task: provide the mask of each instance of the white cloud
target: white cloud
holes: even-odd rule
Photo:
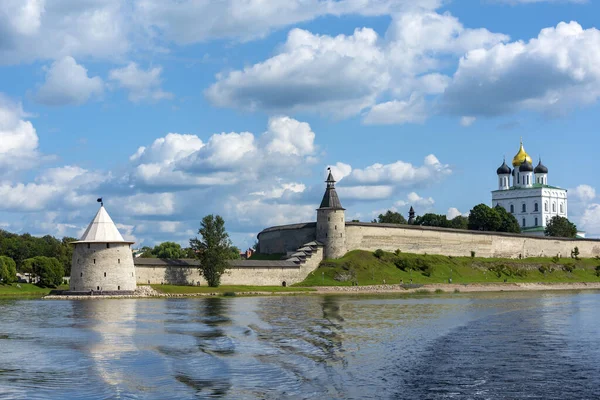
[[[336,189],[340,197],[345,200],[378,200],[387,199],[392,196],[394,189],[393,185],[372,185],[368,186],[341,186]]]
[[[586,203],[591,201],[596,198],[596,192],[594,188],[586,184],[578,185],[575,189],[569,189],[569,198]]]
[[[47,105],[54,106],[58,106],[70,104],[82,104],[88,101],[90,97],[102,94],[104,85],[102,79],[98,77],[88,77],[86,68],[76,63],[75,59],[69,56],[56,61],[47,69],[45,82],[38,91],[35,97],[38,102]]]
[[[323,35],[317,35],[301,29],[294,29],[290,32],[281,52],[268,60],[242,70],[219,75],[216,82],[206,92],[207,97],[215,105],[253,110],[260,109],[289,112],[305,110],[315,112],[321,112],[341,117],[352,115],[373,104],[377,95],[386,88],[389,82],[389,75],[385,69],[385,55],[377,45],[378,36],[371,28],[356,29],[352,36],[340,35],[334,37]]]
[[[36,130],[31,122],[23,119],[27,117],[20,104],[15,103],[0,93],[0,167],[6,171],[22,169],[27,169],[37,165],[41,156],[38,150],[38,143],[39,141]]]
[[[460,124],[464,127],[468,127],[472,125],[476,120],[476,117],[468,116],[463,116],[460,121]]]
[[[461,213],[458,209],[454,207],[450,207],[447,212],[446,215],[447,219],[451,220],[452,219],[456,218],[458,216],[468,216],[468,212],[466,213]]]
[[[352,172],[352,168],[351,165],[345,163],[339,162],[338,162],[334,165],[329,165],[328,168],[330,168],[333,176],[336,181],[339,182],[342,180]],[[326,179],[328,173],[326,169],[324,173],[324,178]]]
[[[130,25],[122,0],[3,0],[0,4],[0,64],[14,64],[42,59],[58,59],[65,56],[82,57],[88,56],[105,59],[119,58],[129,50],[128,29]]]
[[[406,9],[421,8],[433,9],[440,5],[441,0],[423,0],[416,4],[411,0],[273,0],[266,1],[254,0],[193,1],[163,0],[140,0],[136,2],[135,13],[137,18],[146,29],[165,36],[167,40],[171,40],[181,44],[189,44],[216,38],[232,38],[240,40],[249,40],[262,37],[274,30],[327,15],[340,16],[351,14],[374,16],[385,15]]]
[[[395,207],[416,206],[420,207],[427,210],[432,208],[436,202],[432,197],[424,198],[420,196],[415,192],[411,192],[407,195],[406,200],[401,200],[397,201],[394,205]]]
[[[119,69],[114,69],[109,72],[109,79],[113,81],[120,87],[126,89],[129,93],[128,97],[131,102],[138,102],[143,100],[156,101],[173,98],[173,94],[163,91],[160,86],[162,82],[160,76],[162,71],[162,67],[154,67],[147,70],[140,69],[136,63],[131,62],[126,66]]]
[[[121,198],[115,198],[112,202],[125,211],[128,215],[141,216],[147,215],[150,216],[165,216],[173,214],[175,211],[175,197],[173,193],[154,193],[152,194],[141,193]]]
[[[303,156],[313,154],[315,150],[314,142],[315,136],[311,129],[309,124],[305,122],[300,122],[291,117],[270,118],[269,122],[268,131],[260,138],[266,145],[266,151],[269,153],[279,153],[282,155],[290,155]]]
[[[600,204],[593,203],[595,204],[589,204],[584,211],[582,216],[578,225],[578,230],[586,231],[587,236],[600,236]]]
[[[364,119],[364,124],[394,124],[417,123],[422,123],[427,119],[426,103],[423,97],[416,95],[411,95],[410,99],[403,101],[395,100],[375,105],[369,110]]]
[[[458,69],[442,98],[443,110],[460,115],[483,116],[493,116],[515,112],[524,109],[540,111],[555,115],[563,113],[574,106],[589,104],[596,101],[600,96],[600,53],[596,51],[600,46],[600,31],[594,28],[584,29],[576,22],[565,23],[561,22],[555,27],[542,29],[538,37],[526,42],[519,41],[506,44],[498,44],[489,49],[480,48],[469,51],[460,61]]]

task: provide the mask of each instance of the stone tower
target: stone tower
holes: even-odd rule
[[[136,288],[136,279],[131,246],[134,242],[125,241],[102,204],[99,210],[79,241],[73,242],[74,248],[72,263],[70,285],[70,292],[88,292],[92,291],[115,292],[133,292]]]
[[[328,168],[329,173],[326,182],[326,190],[322,200],[320,206],[317,210],[316,240],[324,244],[324,259],[339,258],[346,253],[345,211],[341,204],[335,188],[335,181],[332,175],[330,168]]]

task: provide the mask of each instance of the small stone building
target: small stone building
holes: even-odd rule
[[[79,241],[72,242],[74,248],[69,292],[100,292],[107,293],[120,292],[124,293],[133,292],[136,288],[136,279],[131,246],[135,242],[125,241],[102,204],[99,210]]]

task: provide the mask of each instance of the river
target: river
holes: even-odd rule
[[[227,297],[172,299],[128,299],[68,301],[0,299],[0,399],[181,399],[192,398],[267,399],[294,398],[323,399],[335,398],[362,399],[587,399],[600,398],[600,292],[499,293],[436,295],[412,297],[376,296],[317,296]]]

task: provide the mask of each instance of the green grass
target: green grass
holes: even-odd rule
[[[277,254],[279,253],[273,254],[267,254],[255,253],[248,259],[253,260],[280,260],[286,255],[284,254]]]
[[[297,292],[302,291],[307,292],[314,291],[314,288],[300,287],[265,286],[245,286],[241,285],[221,286],[214,288],[206,286],[189,286],[167,285],[160,285],[154,284],[150,286],[159,292],[171,294],[183,294],[206,293],[224,293],[259,292]]]
[[[23,283],[15,284],[6,285],[0,284],[0,297],[4,296],[9,297],[17,297],[21,296],[32,297],[41,297],[49,294],[52,289],[50,288],[42,288],[33,284]],[[65,285],[58,288],[64,290],[68,289],[69,286]],[[17,286],[19,284],[20,288]]]
[[[556,264],[552,258],[538,258],[512,259],[469,257],[452,257],[437,255],[420,255],[401,252],[398,256],[392,253],[384,252],[381,258],[376,258],[372,252],[357,250],[348,253],[340,259],[326,260],[302,282],[295,285],[304,287],[313,286],[350,286],[353,282],[336,280],[342,275],[351,276],[361,285],[383,284],[384,279],[386,284],[410,283],[420,284],[435,283],[448,283],[450,276],[453,283],[465,284],[470,283],[486,283],[511,282],[545,282],[550,283],[579,282],[600,282],[600,277],[596,276],[595,267],[600,265],[600,260],[592,258],[576,260],[569,258],[560,258]],[[428,277],[420,269],[407,269],[403,271],[394,264],[399,261],[414,266],[430,267],[431,273]],[[576,266],[572,274],[561,269],[564,264]],[[538,269],[543,266],[554,268],[554,272],[543,273]],[[489,268],[503,269],[499,276]]]

